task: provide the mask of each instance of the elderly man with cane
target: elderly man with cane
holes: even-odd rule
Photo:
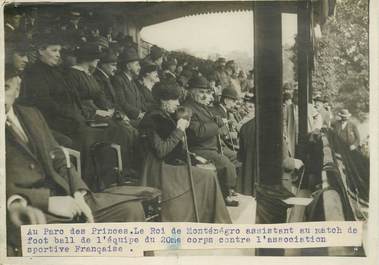
[[[228,206],[237,207],[240,203],[231,197],[233,188],[237,178],[236,168],[227,156],[222,153],[222,148],[220,139],[221,129],[224,125],[222,118],[213,114],[209,108],[209,105],[212,99],[210,87],[207,80],[201,76],[196,76],[190,80],[189,85],[191,96],[185,101],[184,105],[192,110],[193,113],[189,127],[187,130],[189,147],[191,152],[193,152],[209,160],[215,164],[220,182],[222,187],[226,205]]]

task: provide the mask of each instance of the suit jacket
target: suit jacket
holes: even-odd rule
[[[190,124],[187,130],[189,148],[194,151],[199,150],[218,150],[218,142],[219,128],[214,120],[214,116],[208,107],[199,104],[195,102],[192,98],[188,98],[183,105],[191,109],[193,113]]]
[[[115,89],[118,103],[122,110],[127,114],[129,118],[133,119],[137,119],[140,112],[142,112],[143,106],[143,99],[141,94],[136,84],[133,80],[129,80],[124,72],[119,72],[121,73],[116,74],[112,80],[112,83]]]
[[[151,90],[150,90],[141,82],[137,82],[137,85],[141,94],[143,102],[143,111],[148,111],[152,110],[156,107],[157,103],[152,94]]]
[[[245,195],[253,195],[254,193],[255,177],[256,173],[255,168],[256,170],[256,124],[255,117],[241,126],[240,133],[239,149],[237,155],[238,159],[242,164],[240,177],[241,189],[241,193]]]
[[[108,77],[102,72],[98,69],[97,68],[93,75],[102,89],[104,93],[110,107],[112,108],[119,109],[119,106],[117,105],[116,94],[115,90],[113,86],[109,77]]]
[[[88,189],[86,185],[73,170],[68,174],[66,163],[63,152],[55,140],[43,117],[39,111],[34,108],[18,106],[14,105],[14,110],[29,140],[29,144],[25,144],[10,128],[6,127],[6,188],[7,198],[12,195],[18,194],[28,200],[30,204],[47,212],[48,206],[48,200],[50,196],[54,196],[71,194],[78,189]]]
[[[228,114],[226,110],[222,107],[221,106],[220,104],[216,104],[213,108],[211,108],[212,113],[214,113],[214,115],[219,116],[222,118],[228,119],[226,118],[228,118]]]
[[[342,128],[342,124],[341,122],[337,122],[335,125],[335,130],[338,137],[340,137],[341,140],[349,146],[351,145],[355,145],[357,148],[360,144],[360,135],[356,125],[353,123],[349,121],[347,121],[347,124],[345,128],[343,130]]]
[[[83,106],[85,106],[93,110],[89,113],[94,112],[98,109],[107,110],[109,107],[109,103],[103,90],[100,86],[97,81],[92,74],[89,74],[82,70],[72,67],[66,70],[66,79],[70,86],[76,90],[80,97]],[[92,117],[93,115],[87,113],[87,117]]]
[[[23,143],[19,136],[9,128],[6,129],[6,194],[7,198],[16,194],[20,195],[28,201],[31,205],[40,209],[46,213],[48,209],[49,196],[64,196],[71,195],[76,191],[82,189],[87,190],[86,201],[91,209],[96,215],[95,219],[102,220],[105,218],[112,222],[112,215],[117,215],[117,212],[107,215],[106,213],[116,205],[125,202],[135,200],[145,196],[143,193],[146,189],[128,186],[110,188],[103,193],[92,193],[84,182],[78,175],[74,168],[67,169],[64,155],[60,147],[54,139],[49,128],[40,112],[36,108],[18,106],[14,105],[14,110],[29,140],[29,144]],[[139,211],[129,213],[132,217],[134,213],[141,212]]]

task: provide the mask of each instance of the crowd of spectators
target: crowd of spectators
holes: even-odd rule
[[[148,56],[140,58],[138,47],[131,36],[113,33],[112,27],[105,26],[90,12],[71,10],[59,17],[37,16],[35,9],[8,8],[5,15],[6,84],[14,89],[15,106],[23,106],[40,112],[47,123],[49,133],[59,145],[81,151],[83,180],[90,190],[98,190],[109,181],[99,179],[98,165],[93,160],[93,146],[101,142],[118,144],[121,148],[120,157],[124,171],[122,177],[136,180],[140,185],[157,188],[162,191],[162,221],[193,221],[230,223],[230,218],[225,206],[238,207],[237,192],[255,196],[255,108],[254,71],[245,72],[233,61],[220,57],[216,61],[197,58],[182,52],[169,52],[155,45],[151,47]],[[285,163],[290,170],[302,167],[302,162],[296,158],[298,123],[297,89],[288,83],[283,87],[284,161],[291,158],[291,163]],[[314,105],[310,104],[308,111],[309,131],[313,132],[332,125],[332,113],[327,101],[319,95],[314,95]],[[355,150],[359,145],[359,134],[353,124],[348,121],[349,113],[346,109],[337,114],[341,121],[334,127],[349,146],[350,150]],[[20,191],[10,187],[6,188],[10,196]],[[55,185],[46,179],[42,186]],[[43,211],[55,211],[45,207]],[[104,164],[109,162],[105,157]],[[21,193],[24,197],[29,193]]]

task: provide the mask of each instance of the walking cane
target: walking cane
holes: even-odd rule
[[[223,150],[221,138],[220,134],[218,134],[217,137],[218,143],[220,150],[221,155],[224,155]]]
[[[187,166],[189,177],[194,208],[196,222],[200,222],[197,204],[197,198],[195,192],[193,176],[192,171],[192,166],[190,154],[189,150],[188,145],[187,135],[185,131],[184,132],[183,142],[185,146],[186,158]],[[190,120],[192,115],[192,110],[184,107],[179,107],[176,114],[178,121],[181,117],[183,119]]]
[[[194,187],[194,183],[192,171],[192,166],[190,154],[188,147],[187,135],[184,131],[184,142],[186,154],[186,159],[189,177],[190,181],[191,189],[193,200],[194,207],[195,217],[196,222],[200,222],[199,217],[198,209],[197,204],[197,200]]]
[[[231,131],[228,125],[228,132],[232,147],[233,152],[237,152],[235,150],[234,142],[231,134]]]

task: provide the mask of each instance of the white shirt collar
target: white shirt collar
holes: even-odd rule
[[[72,66],[72,68],[83,72],[87,74],[87,75],[91,75],[91,73],[90,72],[79,65],[76,65]]]
[[[6,113],[7,119],[11,120],[13,121],[17,119],[17,118],[14,112],[13,105],[8,112],[7,111],[7,115]]]
[[[224,104],[220,104],[221,108],[226,112],[224,113],[227,113],[227,109],[225,108],[226,107],[222,105]]]
[[[97,67],[97,68],[99,71],[100,72],[107,78],[109,78],[109,74],[108,76],[101,68]]]
[[[15,125],[24,135],[27,139],[27,137],[23,128],[18,118],[15,114],[13,107],[14,106],[12,106],[6,115],[8,120],[10,120],[14,127]],[[7,122],[9,121],[6,121],[7,125],[11,125]]]
[[[132,78],[128,73],[124,72],[125,76],[127,77],[129,81],[132,81]]]

